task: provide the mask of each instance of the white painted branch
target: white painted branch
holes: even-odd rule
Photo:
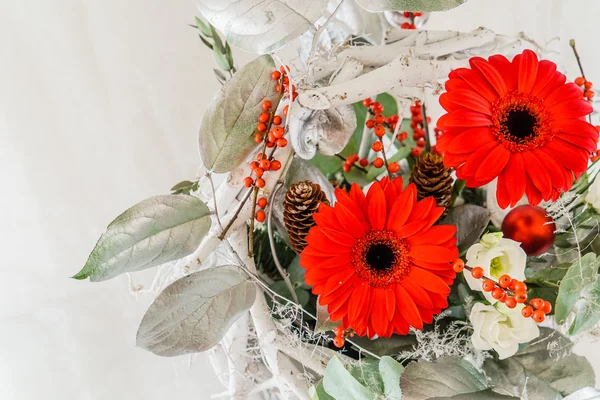
[[[301,400],[310,400],[310,397],[308,393],[309,387],[308,380],[287,355],[282,352],[278,352],[276,358],[280,372],[280,378],[286,383],[287,387],[295,396]]]
[[[231,400],[242,400],[246,399],[246,393],[249,389],[248,381],[246,378],[246,370],[248,365],[247,352],[248,342],[249,312],[239,318],[231,327],[225,336],[222,341],[224,349],[228,357],[228,369],[229,375],[228,384],[228,388]]]

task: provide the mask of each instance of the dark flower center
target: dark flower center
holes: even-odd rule
[[[374,269],[378,271],[386,271],[392,267],[396,258],[393,250],[386,244],[375,244],[368,249],[366,255],[366,261],[369,266]]]
[[[535,135],[536,117],[532,115],[526,110],[512,110],[507,113],[506,119],[503,125],[506,127],[509,135],[514,137],[517,140],[530,138],[531,136]]]

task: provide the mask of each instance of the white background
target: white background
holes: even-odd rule
[[[199,160],[196,148],[196,133],[204,111],[219,86],[212,73],[213,58],[189,26],[197,12],[191,0],[1,0],[0,5],[0,173],[2,188],[0,207],[0,400],[124,399],[206,399],[222,389],[202,354],[189,367],[189,358],[162,359],[134,347],[136,327],[151,299],[142,297],[137,301],[129,294],[126,276],[102,283],[77,282],[68,278],[79,270],[104,228],[117,214],[144,198],[166,192],[177,181],[194,177]],[[599,36],[595,26],[600,19],[600,2],[593,0],[470,0],[465,6],[430,18],[429,28],[469,30],[483,25],[503,34],[524,31],[542,43],[554,37],[562,37],[560,62],[572,79],[578,74],[567,44],[569,38],[576,37],[590,79],[600,81]],[[580,346],[600,371],[599,344]],[[153,271],[135,275],[136,281],[147,282]],[[238,64],[247,61],[250,56],[236,53]]]

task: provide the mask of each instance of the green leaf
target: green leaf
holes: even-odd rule
[[[398,114],[398,107],[396,99],[388,93],[382,93],[376,96],[376,101],[380,103],[384,108],[384,115],[389,116],[393,115]],[[367,111],[366,110],[362,103],[357,103],[362,106],[363,110]]]
[[[441,223],[457,226],[457,241],[458,247],[461,252],[468,249],[471,245],[478,241],[481,235],[487,227],[491,217],[491,212],[485,208],[475,205],[465,204],[450,209],[447,215]]]
[[[372,393],[383,393],[384,385],[379,369],[379,360],[370,358],[363,358],[355,364],[347,368],[351,375],[355,378]]]
[[[402,392],[400,388],[400,380],[401,376],[404,371],[404,367],[392,358],[384,355],[379,362],[379,370],[384,387],[384,394],[386,399],[402,399]]]
[[[175,185],[170,189],[171,191],[175,191],[189,188],[194,185],[194,182],[189,181],[185,180],[185,181],[180,182]]]
[[[407,11],[411,12],[426,11],[442,11],[451,9],[463,4],[467,0],[357,0],[357,3],[366,10],[371,12],[394,11]]]
[[[351,339],[357,345],[379,356],[392,355],[396,355],[403,351],[410,351],[414,346],[418,344],[414,335],[393,335],[388,338],[383,338],[383,337],[372,340],[365,336],[361,337],[357,336]]]
[[[220,53],[224,53],[225,48],[224,48],[223,44],[219,35],[214,27],[215,26],[210,25],[211,34],[210,37],[214,40],[215,44],[214,46]]]
[[[305,277],[306,269],[301,266],[299,262],[301,258],[298,256],[293,259],[290,264],[286,269],[289,275],[290,280],[295,287],[299,287],[305,289],[309,289],[312,288],[305,283]]]
[[[534,272],[529,269],[526,270],[527,279],[526,280],[527,283],[533,283],[542,285],[547,282],[557,284],[561,282],[571,265],[572,264],[566,263],[561,263],[554,267],[546,268],[542,269],[538,271]]]
[[[215,47],[213,47],[213,52],[218,66],[222,69],[226,71],[230,71],[231,67],[227,58],[225,54],[224,54],[219,50]]]
[[[329,395],[338,400],[369,400],[374,399],[374,394],[366,388],[347,371],[341,362],[337,357],[333,357],[329,362],[327,366],[325,375],[323,379],[323,386],[325,390]]]
[[[491,389],[486,389],[486,390],[475,392],[474,393],[460,394],[450,397],[438,397],[427,399],[430,400],[520,400],[520,397],[517,397],[502,395],[495,392]]]
[[[221,70],[217,69],[213,69],[213,70],[218,81],[223,85],[226,83],[227,79],[227,78]]]
[[[203,36],[199,35],[200,38],[203,44],[211,50],[214,50],[214,46],[206,39]]]
[[[581,299],[590,303],[585,312],[595,311],[588,315],[589,318],[595,318],[597,322],[600,318],[600,305],[596,304],[598,299],[594,296],[590,297],[585,297],[589,290],[599,285],[598,280],[597,273],[600,261],[594,253],[588,253],[579,260],[573,263],[565,275],[560,285],[556,306],[555,315],[558,323],[564,323],[567,317],[577,302]]]
[[[225,54],[227,58],[228,63],[231,68],[229,69],[233,69],[234,65],[232,51],[230,46],[228,42],[226,42],[225,45]]]
[[[208,37],[212,37],[212,31],[210,27],[199,18],[195,17],[196,26],[200,34]]]
[[[487,389],[487,382],[485,376],[478,371],[469,361],[455,357],[442,357],[432,363],[422,361],[408,365],[405,370],[400,379],[402,392],[406,399],[417,400],[424,400],[434,397],[450,397],[455,395],[471,393],[481,391]]]
[[[195,196],[181,195],[162,195],[147,199],[130,208],[111,222],[106,231],[100,238],[82,270],[72,278],[83,279],[90,277],[91,281],[100,281],[110,279],[123,273],[141,270],[182,258],[194,252],[211,227],[210,211],[206,205]]]
[[[255,132],[257,115],[261,113],[263,100],[270,100],[273,104],[277,103],[278,96],[270,76],[275,66],[272,57],[267,55],[258,58],[246,65],[231,78],[221,89],[204,115],[199,134],[199,151],[203,162],[207,169],[212,170],[217,173],[228,172],[240,165],[256,146],[253,136]]]
[[[220,266],[214,268],[198,271],[177,280],[160,293],[145,314],[137,333],[136,345],[157,355],[171,357],[190,353],[206,351],[218,343],[236,320],[253,305],[256,295],[256,286],[238,266]]]
[[[400,147],[397,151],[392,157],[388,158],[388,163],[397,162],[408,157],[411,153],[411,149],[407,146],[403,147]],[[385,167],[380,168],[376,168],[371,165],[368,170],[369,171],[367,175],[367,180],[372,181],[378,176],[385,171]]]
[[[489,359],[484,363],[484,371],[497,391],[519,396],[526,386],[529,400],[547,400],[558,399],[583,387],[594,385],[594,372],[590,364],[585,358],[572,353],[573,342],[551,329],[540,327],[541,335],[534,343],[526,347],[513,356],[504,360],[496,361]]]
[[[312,395],[311,399],[314,400],[336,400],[336,399],[332,397],[325,391],[323,383],[323,379],[321,379],[316,386],[312,387],[309,391],[309,395]]]

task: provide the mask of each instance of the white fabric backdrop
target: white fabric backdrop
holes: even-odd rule
[[[90,250],[110,220],[137,201],[167,191],[172,184],[195,175],[197,165],[196,134],[203,112],[219,86],[211,73],[214,63],[211,53],[203,48],[193,30],[187,26],[197,12],[193,1],[122,0],[4,0],[0,2],[0,48],[3,56],[0,65],[0,166],[3,194],[0,198],[0,241],[2,248],[0,300],[0,399],[41,399],[205,399],[222,390],[204,356],[198,356],[190,367],[188,358],[162,359],[134,347],[136,327],[151,299],[143,297],[137,302],[129,293],[126,276],[98,284],[68,280],[83,265]],[[592,26],[600,18],[600,6],[596,0],[473,0],[451,12],[432,16],[429,28],[468,30],[484,25],[499,32],[514,33],[522,29],[543,43],[555,36],[576,37],[590,78],[598,80],[600,62],[597,50],[598,35]],[[573,78],[577,74],[566,39],[561,46],[563,63]],[[582,346],[600,371],[599,344]],[[136,280],[148,283],[153,271],[136,275]],[[235,53],[239,64],[251,57]]]

